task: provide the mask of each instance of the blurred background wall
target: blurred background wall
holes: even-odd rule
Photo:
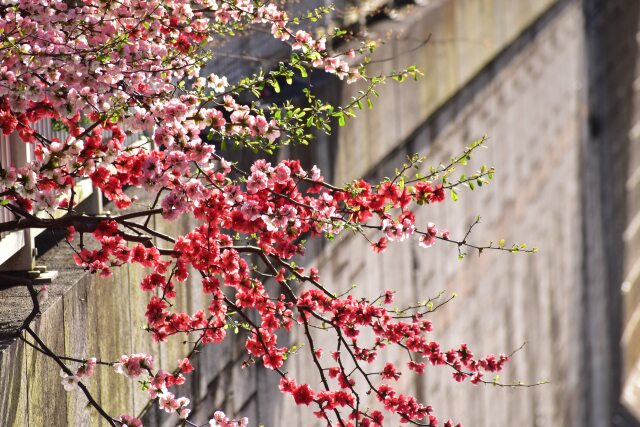
[[[313,159],[323,159],[337,183],[363,175],[380,178],[392,175],[408,154],[422,153],[436,164],[462,152],[471,141],[488,135],[488,147],[469,165],[470,170],[484,163],[497,167],[496,177],[490,187],[462,194],[460,201],[418,210],[418,223],[433,222],[460,237],[479,214],[483,219],[470,238],[475,242],[522,241],[541,249],[537,255],[471,254],[458,263],[456,247],[440,244],[428,250],[406,244],[392,245],[383,256],[370,253],[366,240],[348,235],[314,251],[323,279],[345,290],[353,283],[369,295],[375,289],[396,288],[403,302],[422,300],[444,290],[457,293],[455,301],[433,315],[435,336],[448,346],[466,342],[480,353],[509,352],[526,343],[499,379],[504,382],[550,380],[551,384],[529,389],[482,387],[455,383],[446,370],[432,368],[417,382],[407,381],[403,386],[434,406],[438,414],[474,426],[635,426],[640,418],[640,135],[638,54],[640,6],[638,1],[453,0],[424,2],[395,9],[393,16],[365,27],[372,37],[394,34],[380,50],[374,70],[383,73],[416,63],[426,74],[420,81],[385,87],[374,110],[365,112],[323,145],[318,143]],[[326,84],[334,99],[348,101],[359,88],[340,86]],[[297,356],[291,363],[311,383],[317,380],[305,368],[309,361]],[[305,409],[287,407],[285,415],[309,426]],[[390,356],[393,362],[407,361],[401,353]],[[335,344],[327,338],[322,344],[332,351]]]
[[[289,148],[278,155],[301,157],[307,165],[318,164],[332,181],[339,184],[363,175],[373,179],[391,175],[410,153],[422,153],[435,165],[459,153],[471,142],[487,134],[487,147],[473,159],[469,171],[484,163],[497,167],[495,180],[485,189],[461,192],[460,200],[418,210],[419,225],[431,221],[460,237],[479,214],[483,220],[470,237],[473,242],[524,242],[541,249],[537,255],[472,253],[459,262],[457,247],[440,243],[430,250],[407,244],[392,245],[384,255],[373,255],[365,240],[346,234],[332,243],[310,243],[305,264],[319,266],[323,280],[344,291],[356,284],[355,294],[395,288],[400,303],[423,300],[444,290],[458,294],[455,300],[433,314],[434,336],[450,347],[466,342],[478,353],[510,352],[525,343],[500,378],[503,382],[550,380],[546,386],[512,389],[454,383],[447,370],[431,368],[416,381],[403,380],[402,386],[433,406],[441,417],[452,417],[468,426],[637,426],[640,419],[640,129],[638,51],[639,1],[635,0],[399,0],[337,1],[336,12],[316,27],[345,24],[357,33],[386,41],[376,53],[370,74],[385,73],[415,64],[426,74],[419,81],[385,85],[373,110],[364,112],[330,137],[322,136],[309,149]],[[142,315],[130,306],[143,298],[135,285],[142,272],[126,268],[109,283],[78,271],[65,251],[54,247],[39,260],[61,273],[37,329],[57,351],[111,359],[126,352],[147,350],[155,354],[162,366],[171,366],[182,352],[179,343],[161,350],[142,333]],[[3,317],[0,326],[0,426],[65,425],[99,425],[60,387],[57,369],[15,340],[15,329],[29,308],[28,295],[15,289],[0,289],[0,304],[13,318]],[[276,377],[263,369],[241,369],[242,339],[230,337],[223,346],[212,347],[198,356],[198,374],[185,385],[184,393],[192,399],[197,422],[205,423],[213,408],[244,416],[270,427],[315,425],[306,408],[295,408],[275,392]],[[237,77],[260,66],[268,67],[286,53],[266,36],[248,35],[229,45],[220,45],[210,71]],[[124,380],[97,377],[94,388],[111,411],[134,412],[144,407],[143,396],[132,389],[115,397]],[[314,91],[328,99],[346,104],[361,88],[317,75],[313,81]],[[318,381],[301,354],[291,359],[287,368],[313,385]],[[325,0],[286,1],[293,14],[324,4]],[[188,290],[177,304],[190,310],[204,304],[199,295]],[[146,414],[149,425],[173,426],[176,422],[151,411]],[[168,231],[187,231],[193,224],[174,223]],[[319,335],[326,352],[336,344]],[[389,354],[390,361],[402,362],[404,354]],[[120,332],[132,329],[131,338]]]

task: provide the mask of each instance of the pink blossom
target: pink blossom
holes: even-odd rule
[[[275,182],[281,184],[285,184],[288,180],[289,179],[291,174],[291,170],[286,165],[281,163],[275,168],[273,178]]]
[[[153,370],[153,358],[150,354],[140,353],[138,354],[126,355],[122,355],[119,362],[114,365],[116,372],[123,374],[131,378],[138,378],[143,372]]]
[[[262,171],[258,170],[253,172],[247,182],[247,188],[248,192],[253,194],[257,192],[267,188],[268,184],[268,180],[267,175]]]
[[[94,357],[87,359],[85,363],[77,370],[75,375],[79,378],[87,378],[93,375],[95,366],[98,360]]]
[[[261,217],[262,213],[260,210],[260,205],[255,201],[250,201],[243,204],[241,208],[242,213],[247,220],[253,221]]]
[[[423,247],[428,248],[432,246],[436,243],[436,238],[438,231],[434,223],[428,223],[427,230],[419,239],[419,245]]]
[[[125,425],[131,427],[143,427],[142,421],[139,419],[131,416],[125,415],[121,415],[119,419]]]

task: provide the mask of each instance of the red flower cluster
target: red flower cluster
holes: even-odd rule
[[[162,214],[170,220],[189,211],[203,224],[176,240],[171,248],[162,253],[153,245],[140,243],[130,247],[117,219],[101,222],[92,233],[102,247],[96,250],[83,249],[74,256],[78,264],[107,275],[113,265],[136,263],[152,270],[139,284],[143,290],[160,296],[152,296],[147,307],[148,328],[157,341],[166,341],[170,335],[199,332],[201,344],[221,342],[229,328],[229,312],[241,317],[231,323],[242,325],[248,332],[245,346],[250,357],[259,358],[267,368],[279,371],[292,349],[278,345],[278,331],[289,331],[296,323],[305,327],[320,322],[337,333],[341,346],[350,351],[333,353],[335,364],[327,366],[328,377],[336,380],[338,388],[314,392],[308,384],[298,386],[293,379],[283,378],[280,390],[291,394],[297,404],[319,406],[315,414],[329,420],[329,414],[337,408],[348,408],[351,417],[376,425],[381,423],[381,414],[355,408],[357,378],[344,372],[343,361],[349,360],[361,369],[374,362],[386,346],[394,344],[435,365],[449,365],[455,381],[481,382],[484,372],[496,372],[502,369],[506,356],[476,359],[464,344],[458,349],[443,351],[438,343],[427,338],[433,326],[424,317],[428,310],[423,307],[408,309],[411,315],[400,314],[389,307],[394,298],[390,290],[373,302],[351,296],[336,297],[322,285],[317,270],[312,268],[309,275],[289,261],[295,256],[303,254],[303,246],[299,242],[304,235],[335,234],[355,226],[366,226],[385,234],[372,249],[377,252],[386,247],[388,240],[404,240],[416,233],[415,215],[406,208],[414,201],[422,201],[431,184],[401,189],[391,181],[382,182],[375,191],[367,182],[359,181],[343,190],[326,185],[317,170],[304,171],[298,161],[284,161],[275,166],[261,159],[254,163],[243,185],[231,179],[232,170],[220,159],[219,168],[199,169],[204,181],[195,181],[187,170],[177,172],[169,154],[139,151],[120,155],[114,164],[125,165],[115,175],[100,166],[91,177],[98,183],[119,182],[133,184],[162,181],[169,192],[162,204]],[[366,375],[368,386],[387,411],[399,415],[403,421],[428,419],[432,426],[438,423],[430,407],[419,404],[415,398],[398,393],[386,382],[374,383],[370,373]],[[169,311],[170,300],[176,296],[176,284],[187,280],[192,269],[200,274],[203,292],[212,296],[207,313],[200,311],[193,314]],[[276,278],[283,292],[273,298],[266,283],[256,276],[247,256],[256,256],[262,261],[262,276]],[[397,366],[387,363],[379,374],[380,380],[397,381],[403,373]],[[372,332],[376,337],[373,346],[358,342],[363,329]],[[418,373],[424,373],[425,363],[412,360],[407,367]],[[309,283],[311,287],[294,293],[291,282]],[[421,236],[438,237],[432,223]],[[240,243],[235,235],[252,237],[253,245]],[[437,188],[428,194],[432,203],[441,200]],[[314,348],[314,357],[320,365],[323,352]],[[192,369],[183,363],[180,370],[186,374]],[[119,199],[119,195],[105,190],[108,197]],[[232,299],[224,288],[234,290]]]
[[[67,241],[74,249],[75,263],[106,278],[116,266],[133,263],[146,269],[139,287],[150,295],[145,314],[152,339],[162,342],[177,334],[194,341],[192,355],[202,346],[222,341],[230,331],[242,335],[246,351],[245,367],[257,361],[281,376],[280,389],[300,405],[313,406],[314,414],[331,425],[368,427],[399,421],[439,424],[431,408],[391,387],[407,370],[384,360],[382,370],[372,368],[389,346],[399,347],[411,357],[406,369],[422,374],[428,363],[451,369],[455,381],[483,382],[483,375],[501,370],[508,356],[476,358],[465,345],[445,351],[429,335],[433,325],[425,318],[432,309],[427,303],[403,308],[392,307],[393,293],[388,291],[374,299],[356,298],[349,292],[339,295],[322,282],[317,268],[304,269],[296,264],[307,239],[319,236],[333,238],[344,231],[356,233],[369,241],[374,252],[384,252],[392,242],[412,241],[425,248],[450,237],[433,223],[417,224],[412,207],[445,201],[447,190],[465,183],[447,181],[452,168],[434,169],[428,176],[404,173],[421,163],[415,158],[393,178],[373,183],[361,179],[339,188],[327,183],[317,167],[306,168],[297,160],[283,160],[275,164],[261,158],[244,170],[224,159],[210,140],[272,152],[283,143],[306,142],[315,129],[328,130],[330,119],[353,115],[351,106],[338,107],[319,101],[307,92],[310,108],[289,110],[288,106],[264,108],[258,102],[241,103],[237,93],[255,94],[317,67],[350,83],[365,78],[375,86],[385,80],[366,77],[366,67],[353,64],[354,50],[342,55],[327,51],[327,40],[292,26],[298,22],[270,2],[197,0],[121,0],[116,3],[99,1],[24,0],[7,2],[0,18],[0,34],[10,41],[0,59],[0,128],[4,137],[15,133],[33,148],[33,160],[23,165],[0,164],[0,202],[19,220],[0,224],[1,231],[26,228],[67,229]],[[294,53],[289,64],[234,85],[221,75],[200,76],[210,42],[232,32],[241,33],[252,25],[266,26],[276,39],[289,43]],[[126,355],[111,364],[128,377],[149,376],[144,384],[161,409],[187,419],[189,399],[176,397],[168,388],[181,384],[193,369],[189,358],[181,359],[174,373],[153,370],[152,356],[140,354]],[[298,384],[283,371],[283,366],[301,347],[284,345],[281,337],[294,328],[301,330],[319,376],[317,384]],[[92,217],[76,210],[78,180],[88,180],[124,214]],[[193,274],[209,299],[207,308],[190,313],[176,310],[173,301]],[[150,225],[156,214],[171,222],[187,214],[198,224],[180,236],[167,236]],[[334,333],[336,347],[327,355],[313,343],[317,333]],[[126,188],[137,187],[152,195],[150,208],[140,208]],[[246,426],[247,419],[235,421],[218,412],[209,423],[214,426]],[[76,385],[80,376],[67,369],[63,377],[67,388]],[[47,118],[60,131],[54,136],[38,130]],[[139,427],[140,420],[124,415],[117,422]],[[399,80],[420,74],[409,70],[388,76]],[[92,234],[98,246],[83,245],[86,234]],[[126,139],[130,134],[148,135],[135,142]],[[367,390],[368,404],[357,390]],[[483,171],[474,180],[490,173]]]

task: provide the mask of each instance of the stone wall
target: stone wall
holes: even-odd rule
[[[128,265],[115,269],[112,277],[106,279],[84,272],[75,265],[70,248],[61,244],[48,252],[37,261],[58,272],[58,276],[50,286],[49,295],[42,308],[43,313],[31,327],[56,354],[80,358],[95,357],[102,360],[115,361],[123,354],[146,352],[153,354],[157,367],[171,371],[190,349],[181,338],[176,337],[163,345],[153,342],[144,329],[147,323],[144,314],[149,296],[138,285],[146,271],[138,265]],[[42,355],[15,338],[15,332],[31,310],[32,304],[26,287],[3,284],[0,288],[0,402],[0,426],[94,426],[108,425],[97,413],[84,408],[86,401],[80,392],[66,393],[60,383],[59,368],[54,361]],[[194,365],[199,374],[189,376],[186,384],[180,387],[180,393],[192,400],[195,422],[205,425],[215,410],[222,408],[232,414],[243,414],[273,425],[272,410],[264,401],[258,402],[259,389],[265,396],[270,385],[275,387],[275,380],[262,369],[240,370],[244,341],[232,333],[219,345],[206,347],[195,359]],[[87,384],[90,391],[110,415],[141,413],[148,401],[146,392],[141,392],[138,384],[112,372],[110,368],[96,367],[96,374]],[[206,308],[209,302],[191,277],[186,282],[177,284],[176,308],[191,312]],[[156,220],[156,229],[169,235],[185,234],[196,226],[185,219],[171,223]],[[175,426],[178,420],[154,409],[145,413],[145,426]],[[138,194],[144,203],[144,194]]]
[[[580,377],[582,322],[580,156],[584,107],[582,13],[579,3],[562,2],[549,10],[542,18],[476,74],[462,90],[455,93],[421,125],[409,131],[397,124],[411,120],[418,96],[414,87],[390,87],[373,114],[338,136],[337,165],[345,165],[336,174],[342,178],[369,170],[373,176],[389,176],[408,154],[423,153],[437,164],[459,153],[474,140],[489,135],[487,146],[469,167],[469,172],[483,163],[497,167],[496,180],[487,188],[461,194],[461,201],[420,209],[417,221],[423,228],[429,220],[461,237],[478,214],[483,219],[472,235],[473,242],[523,241],[542,249],[536,256],[489,253],[471,253],[461,262],[457,262],[457,247],[441,243],[427,251],[411,244],[394,244],[383,256],[370,252],[367,241],[357,236],[343,236],[321,252],[316,261],[325,281],[344,291],[353,283],[369,294],[389,288],[398,289],[402,303],[423,300],[445,289],[458,295],[450,305],[433,314],[434,336],[450,347],[465,341],[480,353],[508,352],[527,342],[501,378],[504,382],[550,380],[552,384],[530,389],[503,389],[455,383],[446,369],[429,368],[422,381],[403,385],[434,406],[441,416],[454,416],[466,425],[482,426],[511,425],[585,425],[582,412],[584,403],[573,397],[582,394],[586,379]],[[373,168],[366,165],[378,162],[377,145],[409,133],[409,137]],[[434,28],[424,25],[424,33],[432,33],[434,44],[429,48],[436,51],[442,19],[433,17]],[[446,84],[446,73],[426,75],[433,87]],[[466,70],[453,62],[447,73],[463,76]],[[307,362],[302,356],[294,361],[303,377]],[[390,354],[391,362],[407,361],[404,354]],[[408,60],[420,63],[424,57],[413,53]],[[325,351],[334,351],[335,343],[324,341]],[[306,417],[304,409],[296,409],[299,422]],[[438,59],[427,60],[438,70]],[[314,382],[313,374],[307,374],[307,380]]]
[[[370,75],[385,74],[416,64],[426,75],[418,81],[398,85],[390,83],[380,89],[380,98],[374,101],[378,108],[361,112],[359,118],[340,131],[335,162],[335,180],[339,182],[352,179],[378,168],[381,161],[400,144],[406,141],[440,107],[446,103],[477,74],[491,63],[497,54],[515,41],[519,35],[557,1],[549,0],[520,1],[506,0],[474,1],[454,0],[426,1],[424,6],[410,6],[401,11],[396,19],[379,23],[370,30],[371,37],[386,40],[377,50],[373,65],[368,68]],[[345,85],[340,97],[347,102],[363,88],[356,85]]]
[[[423,300],[444,290],[458,294],[456,299],[433,315],[434,336],[448,346],[466,342],[479,353],[508,352],[527,342],[500,378],[503,382],[551,380],[551,384],[533,388],[497,388],[455,384],[446,370],[430,368],[421,380],[401,384],[437,409],[437,413],[474,426],[529,425],[537,426],[634,425],[629,412],[640,407],[638,384],[637,293],[637,232],[638,137],[635,105],[638,7],[634,1],[560,0],[436,0],[408,8],[395,20],[379,22],[369,30],[375,35],[395,34],[380,49],[372,72],[387,72],[416,63],[427,74],[419,82],[384,86],[373,110],[366,111],[331,138],[321,138],[310,156],[340,184],[362,174],[378,178],[391,174],[409,153],[424,153],[435,164],[459,153],[474,140],[488,134],[487,146],[468,167],[469,172],[484,162],[497,168],[496,178],[489,187],[461,193],[461,201],[419,209],[418,224],[432,221],[460,237],[478,214],[483,218],[471,237],[475,243],[522,241],[541,249],[537,255],[472,253],[458,263],[456,246],[443,243],[426,250],[410,244],[393,245],[384,255],[373,255],[364,239],[346,234],[331,244],[308,247],[324,281],[343,291],[356,284],[356,293],[394,288],[399,291],[399,303]],[[109,360],[129,351],[151,351],[163,366],[172,366],[185,350],[177,341],[161,351],[141,329],[144,324],[142,293],[137,286],[143,271],[125,267],[105,281],[73,268],[69,251],[55,247],[41,261],[60,272],[43,315],[34,326],[54,349],[81,357],[95,355]],[[100,425],[84,413],[76,395],[68,395],[61,389],[57,368],[11,336],[29,308],[29,301],[24,288],[1,288],[0,297],[0,426]],[[313,425],[309,410],[275,399],[275,376],[261,369],[240,369],[241,340],[230,337],[223,345],[212,347],[198,358],[198,374],[185,387],[195,403],[196,422],[204,423],[213,408],[244,415],[267,426]],[[144,396],[119,376],[98,374],[90,387],[109,410],[134,413],[145,405]],[[325,81],[325,96],[347,103],[359,88]],[[317,381],[303,355],[294,356],[287,367],[314,385]],[[186,283],[180,304],[192,311],[204,304]],[[175,420],[163,419],[153,411],[146,416],[151,425],[175,426]],[[336,344],[319,335],[326,352]],[[403,361],[403,354],[390,354],[390,361]],[[618,402],[623,385],[626,411]],[[188,230],[191,224],[163,225]],[[621,337],[625,356],[618,350]],[[129,392],[115,395],[123,387]]]

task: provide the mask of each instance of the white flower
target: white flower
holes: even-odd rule
[[[207,80],[208,86],[213,88],[216,93],[223,93],[228,85],[228,81],[226,77],[225,76],[221,77],[220,77],[215,74],[212,74],[208,76]]]
[[[84,141],[82,140],[76,140],[76,139],[72,137],[71,136],[67,142],[67,144],[69,153],[74,156],[78,156],[84,148]]]
[[[53,192],[45,191],[37,191],[34,197],[34,200],[36,204],[36,208],[39,210],[46,210],[51,213],[58,205],[58,201],[55,194]]]
[[[60,372],[62,379],[61,383],[66,391],[72,391],[76,389],[78,385],[79,380],[77,376],[73,375],[69,375],[62,370]]]
[[[122,363],[115,363],[114,362],[113,367],[116,373],[124,375],[125,373],[125,369]]]
[[[193,84],[193,87],[197,89],[204,87],[206,84],[206,79],[203,77],[198,77]]]

